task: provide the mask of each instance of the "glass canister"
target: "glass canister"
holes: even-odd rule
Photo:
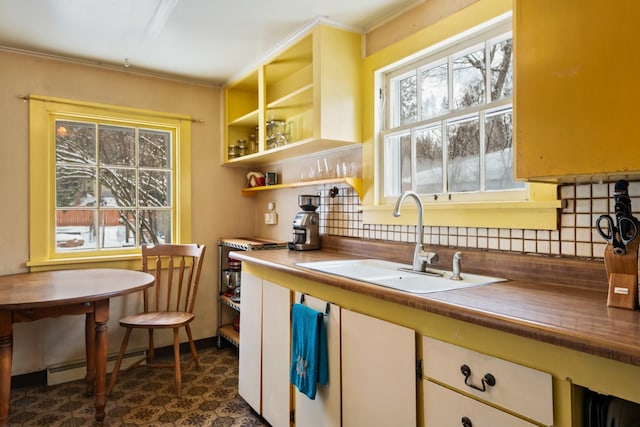
[[[248,146],[247,148],[249,153],[257,153],[258,151],[258,146],[256,134],[250,134],[249,137],[249,141]]]
[[[247,141],[243,139],[241,139],[237,141],[237,155],[239,156],[243,156],[247,154]]]

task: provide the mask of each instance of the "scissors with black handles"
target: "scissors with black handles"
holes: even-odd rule
[[[626,247],[636,236],[638,230],[635,219],[622,215],[617,215],[617,227],[613,219],[609,214],[599,216],[596,222],[596,228],[598,232],[606,241],[612,245],[614,254],[618,255],[622,255],[626,254]],[[600,224],[604,221],[605,224]]]

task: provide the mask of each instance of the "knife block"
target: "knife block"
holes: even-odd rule
[[[635,310],[638,306],[638,251],[640,243],[640,238],[631,241],[626,247],[626,255],[617,255],[613,253],[613,248],[610,243],[606,245],[604,255],[605,265],[609,284],[607,306]]]

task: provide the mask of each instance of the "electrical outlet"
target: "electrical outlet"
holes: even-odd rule
[[[277,213],[274,212],[264,213],[264,223],[268,225],[276,225],[277,223]]]

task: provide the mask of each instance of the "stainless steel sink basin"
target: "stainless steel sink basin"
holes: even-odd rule
[[[297,266],[365,282],[413,293],[427,293],[457,289],[475,286],[485,285],[506,280],[502,278],[465,273],[461,274],[462,280],[451,280],[452,272],[438,269],[428,269],[427,274],[411,271],[410,265],[375,259],[354,259],[352,260],[340,260],[297,263]]]

